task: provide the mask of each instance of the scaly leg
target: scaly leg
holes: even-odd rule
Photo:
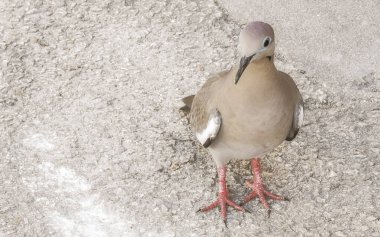
[[[247,196],[246,196],[244,200],[244,204],[248,202],[257,197],[259,197],[260,201],[268,211],[268,215],[270,212],[270,208],[268,203],[266,199],[266,197],[270,198],[274,200],[287,200],[287,199],[281,196],[272,193],[266,190],[262,180],[261,175],[260,160],[257,158],[255,158],[251,160],[251,167],[254,178],[252,182],[246,181],[246,185],[251,188],[252,188],[253,191]]]
[[[244,209],[228,198],[228,192],[226,182],[226,175],[227,167],[225,164],[225,166],[218,168],[219,184],[219,192],[218,199],[215,201],[210,205],[204,208],[199,209],[199,211],[206,212],[211,210],[218,206],[220,206],[221,210],[221,215],[225,224],[226,224],[227,220],[227,206],[231,206],[240,211],[245,211]]]

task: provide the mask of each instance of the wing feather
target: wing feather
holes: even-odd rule
[[[192,103],[190,114],[190,122],[192,127],[196,134],[197,138],[202,145],[207,148],[217,136],[222,124],[222,116],[218,110],[213,102],[215,98],[215,92],[217,91],[218,85],[225,76],[225,75],[231,71],[229,69],[209,78],[195,96]]]
[[[296,108],[294,112],[294,115],[292,125],[287,137],[286,140],[289,141],[293,140],[297,135],[303,123],[303,115],[304,117],[303,108],[303,102],[301,97],[298,103],[297,102]]]

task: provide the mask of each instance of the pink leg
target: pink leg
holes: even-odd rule
[[[251,162],[251,166],[254,177],[252,183],[246,181],[246,185],[254,190],[244,199],[244,203],[246,203],[257,197],[259,197],[260,200],[264,207],[269,210],[269,205],[266,199],[266,197],[270,198],[274,200],[287,200],[287,199],[281,196],[272,193],[266,190],[262,180],[261,175],[260,161],[258,158],[254,158]]]
[[[218,206],[220,206],[221,210],[221,215],[226,225],[227,217],[227,206],[231,206],[240,211],[245,211],[244,209],[228,198],[228,192],[226,182],[226,174],[227,166],[222,166],[224,167],[218,168],[219,182],[219,192],[218,199],[215,201],[210,205],[204,208],[202,208],[198,211],[206,212],[211,210]]]

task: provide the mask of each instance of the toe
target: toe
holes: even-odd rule
[[[220,213],[222,218],[226,223],[227,219],[227,207],[226,202],[221,202],[220,204],[221,210],[221,211]]]
[[[264,194],[268,197],[274,200],[284,200],[285,198],[281,196],[274,194],[268,191],[264,190]]]
[[[219,199],[215,201],[212,203],[212,204],[206,207],[200,209],[196,212],[205,212],[209,211],[213,209],[219,205]]]
[[[228,199],[226,201],[229,206],[231,206],[240,211],[244,211],[243,212],[246,210],[234,202]]]
[[[257,193],[255,192],[250,193],[249,195],[244,198],[243,204],[247,203],[248,202],[257,197]]]
[[[269,210],[269,205],[267,201],[266,200],[264,193],[260,192],[259,191],[258,195],[261,202],[267,210],[268,208]]]

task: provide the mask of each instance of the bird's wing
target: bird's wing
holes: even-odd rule
[[[208,79],[206,82],[195,96],[192,102],[191,110],[190,115],[190,122],[192,126],[195,131],[198,141],[206,148],[211,145],[212,141],[216,138],[221,127],[222,121],[222,116],[218,110],[213,102],[215,90],[215,88],[218,83],[230,70],[224,71]]]
[[[303,108],[303,102],[302,97],[299,97],[299,99],[297,103],[296,102],[296,107],[294,111],[293,120],[292,125],[288,134],[286,140],[289,141],[293,140],[297,135],[299,130],[301,127],[303,123],[303,115],[304,117]]]
[[[222,120],[222,118],[220,113],[216,108],[209,116],[209,118],[206,127],[202,130],[196,132],[196,136],[199,142],[206,148],[211,145],[211,142],[215,139],[219,132],[221,126]]]

